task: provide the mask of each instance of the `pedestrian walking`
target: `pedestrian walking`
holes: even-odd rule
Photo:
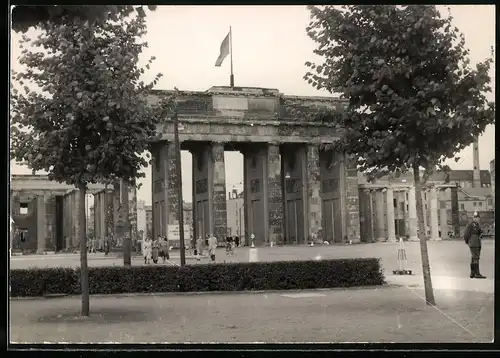
[[[203,254],[204,246],[204,241],[201,235],[197,240],[196,244],[197,256],[196,254],[197,261],[201,261],[200,260]]]
[[[150,264],[152,253],[152,242],[151,238],[147,237],[145,241],[144,240],[143,249],[144,263],[146,264]]]
[[[226,239],[226,254],[229,255],[231,254],[232,246],[232,238],[231,236],[227,236]]]
[[[104,241],[104,250],[106,257],[109,253],[109,237],[107,236],[105,236]]]
[[[154,264],[156,264],[158,261],[159,252],[160,248],[160,244],[161,236],[159,235],[152,243],[152,259]]]
[[[216,262],[215,261],[216,255],[215,257],[217,245],[217,241],[216,237],[212,234],[209,238],[208,241],[208,248],[210,257],[212,262]]]
[[[165,263],[167,259],[170,259],[169,252],[169,248],[168,241],[166,237],[160,237],[159,246],[160,246],[159,255],[163,259],[163,263]]]
[[[471,254],[470,272],[470,278],[478,278],[483,279],[487,277],[481,275],[479,267],[480,256],[481,250],[481,238],[482,230],[479,223],[480,218],[478,212],[474,212],[473,217],[473,221],[468,223],[465,229],[464,234],[464,238],[465,242],[468,246]]]
[[[238,247],[240,246],[240,238],[237,236],[235,236],[234,239],[235,246]]]

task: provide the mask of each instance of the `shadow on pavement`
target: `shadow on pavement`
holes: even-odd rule
[[[56,308],[45,310],[43,316],[39,317],[35,322],[41,323],[56,324],[62,323],[67,324],[79,324],[87,322],[91,324],[114,324],[126,321],[129,322],[147,322],[155,319],[155,312],[147,307],[143,309],[135,309],[116,307],[117,308],[107,307],[90,307],[90,316],[86,317],[82,317],[80,314],[80,310]]]

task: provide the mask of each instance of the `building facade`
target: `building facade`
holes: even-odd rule
[[[193,223],[193,212],[192,203],[184,202],[183,206],[183,210],[184,227],[189,226],[189,231],[187,234],[192,237],[193,230],[192,231]],[[152,205],[144,205],[144,208],[146,220],[146,232],[148,237],[152,237],[153,233],[153,220]]]
[[[86,228],[80,228],[78,216],[80,205],[78,198],[79,191],[72,186],[62,183],[50,181],[46,175],[34,175],[13,175],[10,184],[10,211],[14,224],[11,248],[13,252],[20,251],[24,253],[63,251],[74,251],[80,249],[80,234],[83,229],[87,234],[94,230],[94,237],[98,239],[99,246],[103,246],[105,224],[108,228],[108,234],[114,239],[115,245],[119,245],[125,235],[136,232],[136,221],[135,189],[129,189],[129,215],[130,231],[124,230],[123,207],[120,203],[120,186],[108,186],[108,217],[105,219],[105,211],[102,202],[104,198],[103,192],[104,186],[99,184],[90,184],[87,192],[94,196],[93,216],[86,215]],[[91,224],[93,229],[88,229]]]
[[[295,110],[307,112],[322,107],[341,112],[346,102],[337,98],[285,96],[274,89],[220,86],[211,88],[204,92],[183,92],[178,99],[178,116],[183,129],[179,134],[182,149],[189,150],[193,158],[193,216],[195,237],[213,234],[221,241],[228,235],[224,150],[239,150],[244,156],[244,236],[255,235],[255,244],[282,243],[304,243],[316,238],[324,237],[332,242],[359,241],[359,203],[356,168],[342,154],[320,150],[321,144],[333,142],[340,137],[340,132],[334,125],[309,121],[305,118],[294,117],[291,113]],[[179,180],[175,171],[175,154],[173,124],[165,120],[157,129],[163,134],[152,150],[152,200],[153,232],[165,234],[169,225],[178,225],[176,212],[180,209],[175,189]],[[154,92],[150,97],[151,104],[159,101],[163,92]],[[336,218],[332,223],[329,216]]]
[[[138,239],[142,241],[146,238],[147,230],[147,221],[146,206],[144,201],[142,200],[138,200],[137,203],[137,223]]]
[[[228,192],[227,201],[227,220],[228,236],[238,236],[243,244],[245,236],[244,209],[244,192],[238,192],[235,188],[232,192]]]

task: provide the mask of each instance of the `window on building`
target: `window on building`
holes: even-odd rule
[[[28,213],[28,203],[20,203],[20,214],[23,215],[27,215]]]
[[[460,208],[461,210],[465,210],[465,205],[464,204],[460,204]]]
[[[406,193],[406,200],[409,200],[409,195],[410,194]]]
[[[397,199],[393,199],[393,204],[394,208],[397,208]]]
[[[427,200],[427,193],[424,193],[424,200]]]
[[[492,199],[488,199],[487,203],[489,203],[487,204],[491,206],[492,204]]]
[[[482,207],[483,206],[483,202],[478,202],[479,207]]]
[[[406,203],[402,202],[400,204],[400,210],[404,212],[405,210],[405,204]]]
[[[409,212],[409,204],[406,204],[406,211]]]
[[[476,207],[477,206],[477,202],[473,202],[473,206]]]
[[[427,204],[424,205],[425,209],[426,211],[428,207],[428,205]]]

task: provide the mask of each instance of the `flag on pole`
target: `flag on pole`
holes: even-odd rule
[[[230,51],[230,34],[229,32],[222,42],[220,46],[220,53],[216,61],[215,65],[216,67],[220,67],[224,59],[226,58]]]

